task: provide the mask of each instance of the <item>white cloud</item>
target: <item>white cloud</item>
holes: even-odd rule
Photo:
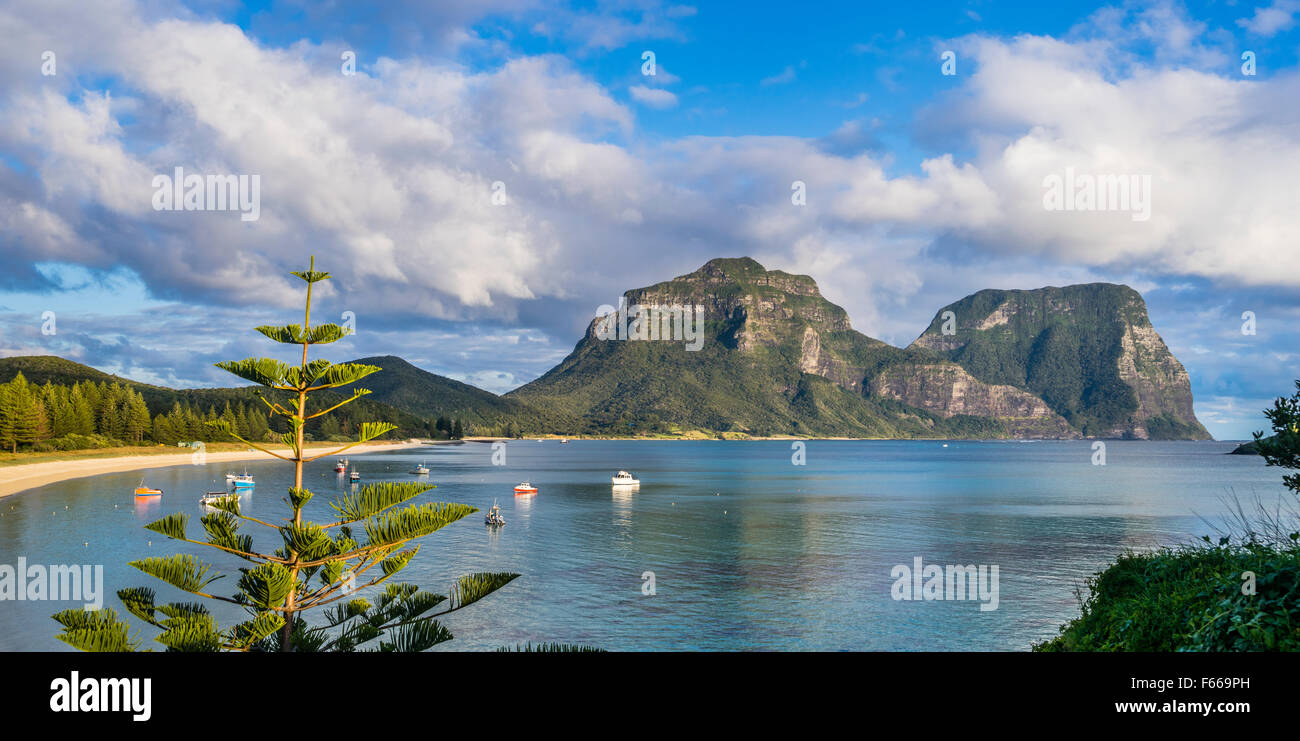
[[[1272,36],[1279,32],[1291,29],[1296,23],[1296,16],[1300,11],[1300,0],[1275,0],[1267,7],[1255,7],[1253,17],[1237,19],[1237,25],[1254,34],[1265,37]]]
[[[1300,80],[1294,72],[1247,80],[1206,67],[1222,52],[1174,5],[1101,13],[1063,39],[1028,35],[1005,39],[976,35],[953,43],[974,64],[923,117],[923,127],[962,143],[961,155],[937,152],[912,171],[875,152],[872,121],[853,121],[819,139],[767,136],[638,139],[634,110],[559,56],[515,56],[484,71],[430,59],[377,59],[349,78],[338,72],[339,47],[302,42],[283,48],[259,44],[234,25],[147,17],[124,2],[90,20],[79,2],[43,2],[0,7],[0,25],[15,42],[0,49],[0,92],[8,114],[0,122],[0,149],[40,177],[8,177],[0,190],[0,256],[9,268],[57,258],[96,267],[131,266],[158,295],[219,304],[291,305],[283,273],[313,255],[339,278],[328,297],[360,315],[523,323],[564,337],[620,291],[683,273],[720,254],[751,254],[769,265],[813,274],[863,329],[903,345],[940,305],[981,287],[1034,287],[1144,272],[1239,286],[1300,286],[1300,211],[1294,208],[1294,173],[1300,170]],[[260,173],[263,185],[262,219],[251,226],[218,214],[156,213],[149,208],[151,175],[179,165],[195,171]],[[1152,179],[1152,219],[1138,224],[1125,214],[1044,212],[1042,178],[1069,167],[1083,173],[1148,173]],[[45,48],[68,49],[59,65],[90,72],[51,79],[17,72]],[[670,91],[636,84],[628,94],[644,106],[672,107],[678,100]],[[112,94],[78,85],[100,76],[122,80]],[[1155,63],[1127,54],[1128,43],[1157,45]],[[807,183],[807,206],[789,203],[793,180]],[[764,84],[795,80],[793,65]],[[500,370],[521,379],[540,368]],[[507,204],[491,201],[499,181]]]
[[[793,82],[796,78],[796,72],[794,66],[786,66],[781,72],[775,75],[762,79],[760,83],[763,86],[781,85]]]
[[[674,107],[678,101],[677,96],[670,91],[638,85],[629,88],[629,92],[633,99],[649,107],[661,109]]]

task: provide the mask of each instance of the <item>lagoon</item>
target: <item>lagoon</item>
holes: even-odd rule
[[[488,443],[445,445],[353,456],[365,483],[419,479],[406,472],[424,460],[436,489],[416,501],[458,501],[486,509],[499,501],[508,525],[491,530],[477,514],[429,536],[402,578],[442,594],[458,574],[476,571],[515,571],[524,575],[504,589],[446,620],[456,639],[434,650],[481,650],[533,641],[581,642],[614,650],[1026,650],[1079,613],[1075,589],[1125,549],[1148,549],[1190,541],[1213,531],[1228,509],[1225,498],[1287,499],[1280,472],[1255,456],[1229,456],[1234,442],[1106,441],[1106,465],[1096,465],[1091,441],[964,442],[808,440],[801,460],[791,441],[509,441],[503,466]],[[183,596],[125,564],[134,558],[196,552],[230,575],[241,562],[207,549],[171,542],[141,526],[175,510],[191,513],[191,537],[201,537],[199,495],[221,487],[233,463],[179,466],[64,481],[0,499],[0,564],[103,565],[107,606],[123,611],[113,592],[138,584],[159,589],[159,601]],[[897,599],[895,568],[915,564],[997,566],[997,609],[980,609],[990,601]],[[0,601],[0,651],[66,650],[49,615],[78,603]],[[252,516],[281,518],[293,469],[280,461],[248,463],[258,483],[243,505]],[[327,501],[348,485],[324,458],[308,466],[307,482],[317,494],[307,518],[327,521]],[[618,469],[627,469],[643,482],[636,492],[613,490],[608,479]],[[132,492],[142,476],[165,493],[160,501],[135,501]],[[209,604],[224,626],[241,618],[238,608]],[[526,479],[540,488],[535,496],[515,497],[511,487]],[[159,648],[152,628],[141,628],[147,647]]]

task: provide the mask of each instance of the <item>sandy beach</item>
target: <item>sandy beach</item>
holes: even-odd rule
[[[116,472],[192,464],[192,452],[176,454],[120,457],[46,462],[9,466],[1,469],[3,478],[0,482],[0,498],[54,482]],[[206,452],[206,463],[267,459],[271,457],[259,451]],[[405,441],[394,443],[380,443],[357,446],[347,451],[344,455],[356,456],[374,452],[422,446],[422,442]],[[327,453],[330,448],[308,449],[309,454]],[[276,453],[288,454],[287,449],[272,448]]]

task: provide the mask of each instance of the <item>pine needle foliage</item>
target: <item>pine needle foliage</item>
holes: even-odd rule
[[[206,539],[191,539],[187,533],[189,516],[176,512],[147,525],[146,529],[177,541],[211,548],[249,562],[231,580],[197,557],[186,554],[140,559],[130,565],[190,595],[240,606],[249,614],[245,621],[223,629],[202,601],[157,604],[155,591],[145,587],[124,588],[116,593],[127,613],[161,631],[154,639],[169,651],[423,651],[453,637],[436,618],[475,603],[519,577],[513,573],[476,573],[460,577],[443,596],[393,579],[411,563],[420,548],[410,543],[478,511],[474,506],[451,503],[407,504],[435,487],[422,483],[387,483],[362,486],[354,493],[342,494],[329,504],[339,519],[329,524],[303,520],[303,509],[315,496],[303,483],[304,463],[333,455],[397,429],[387,422],[362,423],[356,441],[312,458],[304,453],[304,427],[307,420],[326,415],[370,392],[352,388],[350,397],[322,410],[308,408],[311,393],[350,385],[381,369],[372,365],[308,359],[309,347],[341,340],[349,332],[336,324],[311,324],[312,286],[331,277],[315,269],[314,257],[308,270],[292,273],[308,284],[303,323],[255,328],[264,336],[279,343],[302,347],[297,366],[268,357],[216,363],[218,367],[269,390],[258,394],[272,415],[285,418],[291,431],[281,438],[292,454],[283,455],[238,435],[227,420],[211,423],[219,432],[294,465],[294,482],[287,500],[291,514],[277,525],[242,514],[237,496],[216,500],[201,522]],[[80,650],[118,652],[140,650],[141,643],[113,609],[67,610],[52,617],[64,628],[57,638]],[[244,526],[259,527],[273,548],[255,549],[254,535],[240,531]],[[234,584],[234,594],[213,594],[208,589],[215,583]],[[314,626],[305,619],[309,611],[323,619]]]

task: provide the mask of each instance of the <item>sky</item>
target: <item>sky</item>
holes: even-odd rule
[[[333,361],[393,353],[429,370],[501,393],[536,378],[569,353],[599,306],[632,289],[688,273],[714,257],[749,255],[770,268],[811,275],[861,332],[903,347],[916,338],[940,308],[977,290],[1110,281],[1142,292],[1155,327],[1189,372],[1198,416],[1217,439],[1242,439],[1267,426],[1261,411],[1300,378],[1300,67],[1300,1],[1076,3],[710,3],[496,0],[366,3],[0,0],[0,289],[0,355],[55,354],[137,380],[177,387],[233,385],[213,362],[279,351],[251,327],[296,321],[303,293],[287,271],[304,268],[310,256],[337,277],[317,297],[318,318],[354,317],[356,334],[324,352]],[[183,173],[258,178],[257,219],[237,210],[166,208],[156,178]],[[1049,178],[1130,176],[1150,209],[1059,210],[1045,207]]]

